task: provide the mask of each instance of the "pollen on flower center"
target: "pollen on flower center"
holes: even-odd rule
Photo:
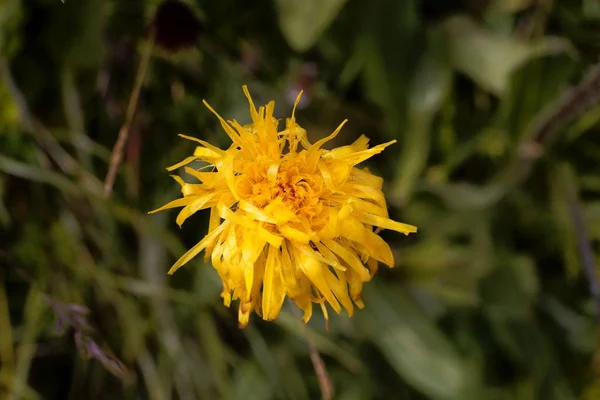
[[[266,165],[247,165],[244,172],[239,172],[238,186],[240,197],[261,209],[274,202],[281,202],[297,215],[309,217],[313,217],[322,210],[320,197],[323,185],[321,177],[301,174],[298,167],[293,164],[284,160],[279,165],[274,161]],[[278,169],[274,173],[275,165]]]

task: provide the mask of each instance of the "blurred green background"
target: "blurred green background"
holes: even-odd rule
[[[255,0],[190,0],[184,9],[170,1],[156,19],[159,0],[1,0],[0,5],[0,399],[319,399],[322,395],[310,348],[317,347],[338,399],[499,399],[600,399],[600,353],[598,349],[595,262],[600,250],[600,131],[600,71],[594,68],[600,49],[600,3],[596,0]],[[268,323],[255,316],[245,330],[237,329],[237,310],[223,307],[217,273],[199,257],[172,277],[165,275],[171,264],[206,232],[208,213],[201,213],[178,229],[172,211],[149,217],[146,212],[179,195],[179,187],[163,169],[191,154],[194,145],[175,136],[183,132],[225,147],[229,143],[214,117],[200,102],[204,98],[225,117],[249,122],[241,85],[247,83],[257,102],[277,101],[276,116],[287,117],[298,89],[306,94],[296,118],[314,140],[331,132],[345,117],[350,120],[334,145],[348,144],[364,132],[374,144],[397,138],[398,143],[366,164],[385,179],[391,217],[420,227],[416,236],[382,232],[395,251],[398,267],[382,270],[365,288],[366,308],[350,318],[332,313],[328,333],[320,312],[305,327],[288,303],[277,321]],[[112,196],[106,200],[101,191],[143,53],[152,32],[157,35]]]

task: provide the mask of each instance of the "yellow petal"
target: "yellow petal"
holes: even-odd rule
[[[271,232],[263,227],[259,225],[257,227],[257,232],[261,239],[267,242],[272,246],[276,248],[278,248],[282,245],[283,238]]]
[[[315,143],[311,146],[310,151],[314,152],[320,149],[322,145],[336,137],[341,130],[342,128],[348,121],[346,118],[336,129],[336,130],[326,137],[321,139]]]
[[[187,206],[189,204],[194,201],[194,198],[190,197],[183,197],[185,198],[181,198],[174,200],[159,208],[148,212],[148,214],[152,214],[168,209]]]
[[[252,302],[248,301],[247,302],[243,301],[240,301],[240,303],[238,313],[238,326],[240,329],[244,328],[248,325],[251,312],[252,312],[253,306]]]
[[[351,154],[367,149],[369,140],[365,135],[361,135],[355,142],[350,145],[338,147],[329,151],[323,155],[323,159],[339,159]]]
[[[363,282],[358,275],[353,271],[349,270],[346,275],[347,279],[350,296],[359,309],[364,308],[364,304],[362,300],[362,294]]]
[[[217,147],[207,142],[197,138],[190,136],[182,134],[177,135],[188,140],[194,141],[198,143],[202,146],[210,150],[214,153],[220,156],[223,156],[225,152]]]
[[[373,175],[365,169],[363,170],[357,168],[353,168],[350,173],[350,177],[349,178],[353,183],[358,184],[365,185],[377,190],[381,191],[383,184],[383,178]]]
[[[323,228],[318,232],[318,237],[321,238],[331,239],[338,236],[338,210],[332,207],[327,209],[327,221]]]
[[[295,251],[296,260],[297,264],[312,283],[321,293],[327,301],[337,313],[341,313],[341,307],[328,284],[323,272],[323,267],[322,263],[309,256],[304,252]]]
[[[304,244],[308,244],[311,239],[311,235],[294,228],[287,224],[277,227],[281,235],[290,241]]]
[[[170,175],[173,179],[183,187],[183,186],[187,184],[185,182],[180,176],[176,175]]]
[[[244,200],[240,200],[239,205],[238,204],[239,209],[244,210],[249,216],[255,220],[269,223],[276,224],[277,220],[273,218],[263,211],[249,202]]]
[[[326,246],[334,253],[338,255],[345,262],[358,274],[362,281],[369,281],[371,277],[368,270],[362,263],[356,254],[351,250],[333,240],[325,239],[321,242]]]
[[[226,156],[223,160],[222,165],[217,168],[224,173],[226,182],[231,193],[235,199],[239,201],[240,197],[235,182],[235,174],[233,164],[234,153],[228,152]]]
[[[214,193],[209,193],[204,195],[196,197],[192,202],[187,205],[181,210],[176,219],[176,223],[181,227],[185,220],[198,211],[204,208],[207,208],[211,206],[210,201],[214,196]]]
[[[318,168],[324,183],[326,187],[332,194],[337,192],[336,188],[333,182],[332,176],[324,162],[318,162],[317,166]]]
[[[205,147],[197,146],[194,152],[194,156],[204,161],[208,162],[212,164],[218,159],[222,156],[221,155],[216,153],[213,151]]]
[[[344,273],[336,270],[336,276],[329,270],[325,268],[324,273],[328,285],[332,290],[336,297],[342,305],[347,311],[349,316],[353,316],[354,309],[353,305],[348,293],[348,288]]]
[[[280,272],[282,279],[287,290],[295,294],[297,290],[298,284],[295,277],[294,269],[296,266],[292,262],[291,256],[288,249],[288,243],[284,240],[281,247],[281,258],[282,268]]]
[[[385,209],[387,209],[385,198],[381,190],[375,188],[370,186],[359,184],[352,184],[349,192],[346,193],[362,199],[369,200],[376,202],[376,204]]]
[[[218,118],[220,122],[222,127],[227,134],[231,139],[233,143],[241,147],[242,143],[242,142],[239,136],[235,131],[205,100],[202,100],[203,104]]]
[[[305,324],[311,319],[312,313],[312,301],[310,296],[310,292],[308,292],[294,298],[294,302],[298,305],[299,308],[303,310],[303,315],[302,320]]]
[[[199,195],[203,195],[207,193],[207,190],[205,186],[201,184],[192,184],[186,183],[182,186],[181,191],[184,196],[185,197],[192,196],[196,197]]]
[[[416,233],[418,228],[414,226],[394,221],[388,218],[384,218],[380,216],[368,213],[357,214],[357,219],[366,224],[380,227],[381,228],[393,230],[407,235],[410,233]]]
[[[392,140],[392,141],[375,146],[369,149],[364,150],[355,152],[337,158],[351,165],[355,165],[359,164],[377,154],[381,153],[384,149],[392,144],[396,143],[396,140]]]
[[[168,172],[169,171],[172,171],[190,163],[198,159],[197,157],[193,156],[192,157],[188,157],[182,161],[178,163],[166,168]]]
[[[322,152],[321,147],[322,145],[336,137],[343,127],[348,120],[344,120],[333,133],[326,137],[321,139],[311,146],[307,151],[307,158],[305,168],[311,173],[317,166],[317,162]]]
[[[205,236],[202,240],[185,253],[171,268],[168,272],[169,275],[172,275],[175,271],[188,262],[193,258],[200,252],[208,245],[214,241],[217,237],[227,226],[229,222],[225,222],[219,226],[219,227],[209,234]]]
[[[360,213],[367,213],[372,214],[376,216],[382,217],[387,219],[388,216],[387,209],[383,208],[376,204],[370,201],[364,200],[353,197],[348,200],[348,204],[352,205],[352,210],[355,215],[357,215]],[[369,225],[376,225],[378,224],[373,224],[369,223]]]
[[[367,261],[367,265],[371,274],[371,276],[373,276],[377,273],[378,269],[378,262],[377,260],[373,258],[369,258]]]
[[[341,227],[340,231],[341,235],[355,242],[365,249],[367,255],[391,267],[394,267],[394,260],[393,255],[389,246],[382,238],[364,227],[358,220],[352,217],[350,217],[340,222]]]
[[[265,267],[263,283],[262,311],[264,320],[272,320],[277,317],[282,306],[285,296],[285,292],[283,283],[281,280],[281,276],[276,270],[281,267],[281,260],[279,250],[269,245],[268,254]]]
[[[247,99],[250,107],[250,111],[251,119],[255,125],[258,121],[258,114],[255,107],[254,103],[250,94],[247,86],[243,84],[242,89]]]
[[[346,271],[347,268],[341,265],[337,258],[337,256],[331,251],[322,243],[317,241],[318,242],[313,242],[324,259],[324,262],[336,269],[342,271]]]
[[[246,293],[245,294],[248,301],[251,292],[254,279],[254,275],[255,263],[261,254],[266,243],[267,242],[257,235],[247,234],[243,239],[241,251],[241,258],[240,262],[243,269]]]
[[[200,181],[209,188],[215,187],[215,184],[219,178],[218,173],[214,172],[205,172],[199,171],[189,167],[185,167],[184,170],[187,173],[191,175]]]
[[[290,221],[298,221],[297,215],[284,204],[282,203],[281,199],[276,199],[264,208],[264,212],[269,215],[275,220],[277,225],[285,224]]]
[[[234,212],[229,208],[222,203],[219,203],[217,206],[219,213],[220,218],[231,221],[231,222],[244,227],[250,230],[255,229],[256,223],[248,218],[244,215],[238,212]]]

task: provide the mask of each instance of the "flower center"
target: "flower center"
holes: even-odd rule
[[[322,189],[322,180],[319,176],[305,174],[295,165],[282,162],[274,175],[272,170],[269,177],[269,166],[258,162],[254,162],[244,168],[242,175],[245,179],[241,179],[238,187],[240,195],[254,205],[262,209],[273,201],[278,200],[282,201],[287,207],[298,215],[309,217],[316,215],[322,207],[320,196]]]

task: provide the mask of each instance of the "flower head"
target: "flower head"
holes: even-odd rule
[[[312,303],[319,303],[327,319],[327,303],[339,314],[343,308],[352,316],[355,305],[361,309],[364,305],[361,298],[362,285],[375,274],[380,262],[390,267],[395,266],[390,246],[377,234],[380,229],[390,229],[406,234],[416,232],[416,227],[390,220],[382,189],[383,179],[355,166],[381,152],[394,141],[368,148],[368,140],[364,135],[350,145],[328,150],[321,147],[339,133],[346,120],[330,135],[312,144],[307,139],[306,131],[296,123],[294,112],[301,93],[283,130],[279,130],[279,121],[273,117],[274,101],[256,109],[248,90],[244,85],[244,91],[250,106],[251,124],[243,126],[236,121],[226,121],[204,102],[217,117],[233,144],[225,151],[199,139],[179,135],[199,143],[192,156],[168,168],[169,172],[184,166],[186,171],[197,182],[187,183],[177,176],[173,177],[181,186],[183,196],[154,211],[183,207],[175,221],[180,225],[198,210],[210,209],[209,233],[177,261],[170,270],[170,275],[204,250],[206,260],[210,259],[223,282],[222,297],[226,306],[239,299],[239,325],[246,326],[253,311],[270,321],[277,317],[287,295],[304,311],[303,321],[307,322],[312,314]],[[202,160],[206,165],[198,170],[185,165]]]

